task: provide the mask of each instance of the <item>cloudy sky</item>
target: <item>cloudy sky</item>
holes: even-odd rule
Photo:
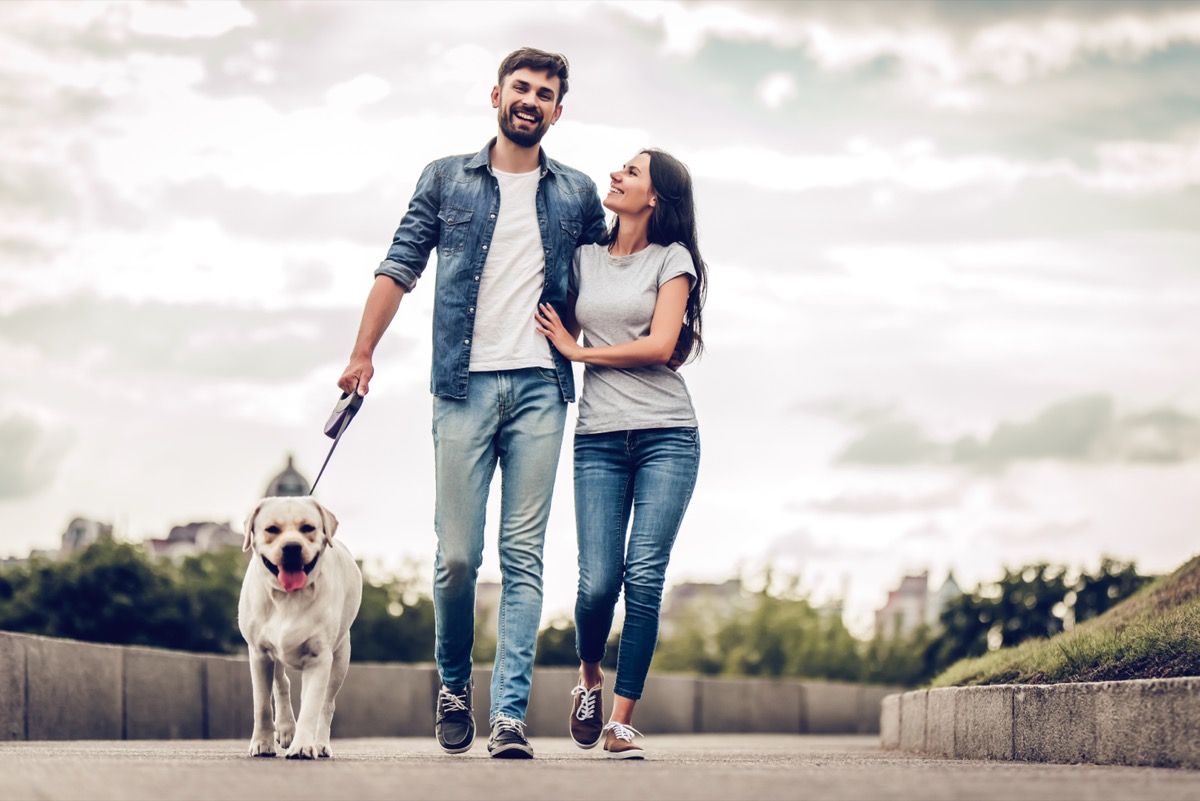
[[[125,537],[162,536],[170,525],[197,519],[240,520],[291,450],[311,479],[329,443],[321,433],[368,289],[423,164],[441,155],[476,151],[495,130],[488,95],[501,56],[524,44],[566,52],[573,68],[563,119],[544,140],[548,152],[597,179],[647,144],[674,151],[695,173],[702,248],[711,270],[707,357],[686,370],[701,420],[704,457],[698,489],[673,559],[669,581],[717,579],[770,566],[799,573],[818,599],[846,591],[849,620],[860,632],[902,572],[923,569],[970,584],[1032,558],[1092,565],[1106,552],[1164,572],[1194,553],[1200,499],[1200,7],[1166,3],[661,3],[481,4],[159,3],[148,5],[37,2],[0,5],[0,556],[51,546],[74,514],[114,521]],[[433,549],[429,376],[432,281],[427,278],[404,305],[379,351],[371,398],[338,450],[319,495],[342,519],[341,537],[377,569],[430,561]],[[569,449],[565,452],[546,553],[547,617],[571,609],[576,578]],[[484,575],[498,578],[492,529]]]

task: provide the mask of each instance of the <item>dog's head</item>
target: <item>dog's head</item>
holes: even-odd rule
[[[267,570],[271,572],[280,588],[287,592],[295,592],[306,586],[313,571],[317,569],[321,553],[332,542],[338,523],[334,515],[311,497],[269,497],[261,500],[246,518],[243,551],[254,550]]]

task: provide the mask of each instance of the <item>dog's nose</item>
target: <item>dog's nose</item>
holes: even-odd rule
[[[298,570],[303,567],[303,562],[302,545],[293,543],[282,546],[282,567],[286,570],[293,571]]]

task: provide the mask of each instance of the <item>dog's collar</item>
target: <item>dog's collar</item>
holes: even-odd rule
[[[272,575],[278,576],[279,568],[264,555],[260,554],[260,558]],[[320,551],[308,564],[304,565],[303,570],[305,574],[310,574],[314,568],[320,556]]]

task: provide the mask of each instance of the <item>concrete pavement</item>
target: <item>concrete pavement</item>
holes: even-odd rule
[[[864,736],[731,735],[662,735],[646,739],[652,758],[640,763],[603,760],[599,751],[581,752],[565,739],[533,738],[539,758],[531,762],[489,760],[483,740],[463,758],[441,755],[431,737],[333,740],[335,759],[312,762],[246,758],[243,741],[143,741],[21,742],[0,744],[0,799],[259,799],[277,801],[335,798],[358,799],[568,799],[616,801],[655,799],[1019,799],[1153,799],[1157,801],[1200,798],[1200,771],[933,759],[880,750],[878,738]]]

